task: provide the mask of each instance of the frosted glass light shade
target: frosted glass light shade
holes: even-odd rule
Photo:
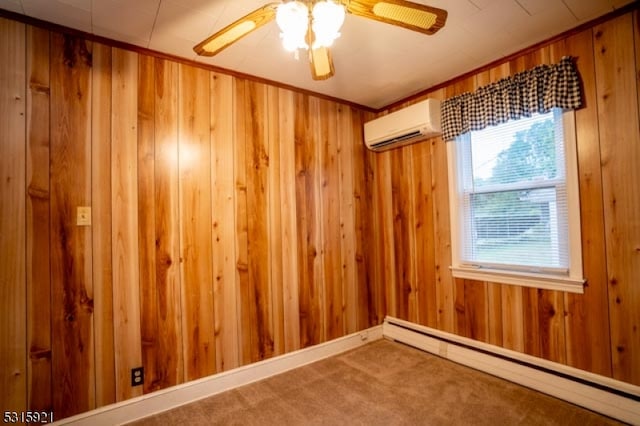
[[[330,47],[333,43],[340,35],[339,31],[344,22],[345,16],[345,11],[344,7],[330,0],[317,2],[314,6],[312,12],[313,20],[312,27],[315,37],[313,48]]]
[[[281,31],[280,37],[282,38],[283,44],[287,51],[294,51],[300,48],[307,50],[308,46],[305,40],[308,28],[309,18],[309,11],[306,5],[298,1],[291,1],[278,6],[276,14],[276,21]]]

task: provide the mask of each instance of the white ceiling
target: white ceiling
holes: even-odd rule
[[[332,47],[336,76],[326,81],[313,81],[304,54],[297,60],[281,47],[277,25],[273,22],[259,29],[212,58],[197,57],[191,48],[198,42],[270,0],[0,0],[0,8],[120,41],[301,88],[375,108],[384,106],[558,34],[625,5],[634,0],[412,0],[421,3],[445,9],[449,12],[446,26],[432,37],[351,15],[347,15],[341,36]]]

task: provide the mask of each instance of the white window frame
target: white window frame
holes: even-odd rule
[[[464,265],[461,261],[463,216],[460,212],[462,195],[458,189],[458,179],[460,175],[457,164],[457,141],[447,142],[447,149],[451,229],[452,259],[451,271],[454,277],[458,278],[570,292],[575,293],[583,293],[585,280],[583,276],[582,259],[582,247],[580,217],[579,186],[575,122],[575,114],[573,110],[562,111],[563,129],[563,134],[565,146],[565,165],[568,219],[569,268],[568,273],[555,273],[548,271],[506,270],[484,266]]]

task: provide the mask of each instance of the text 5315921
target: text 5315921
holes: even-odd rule
[[[49,423],[53,423],[54,419],[53,411],[5,411],[3,417],[3,422],[6,423],[28,423],[26,424],[35,423],[44,424]]]

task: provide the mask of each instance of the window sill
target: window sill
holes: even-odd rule
[[[583,294],[585,280],[576,278],[542,274],[507,271],[492,269],[482,269],[459,267],[450,267],[454,277],[458,278],[505,284],[568,292]]]

